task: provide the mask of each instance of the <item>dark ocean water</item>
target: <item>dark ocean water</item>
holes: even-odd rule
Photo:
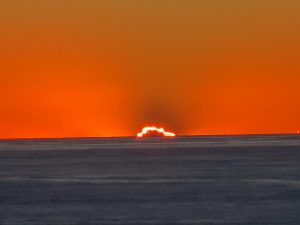
[[[138,140],[134,138],[51,139],[39,140],[0,140],[0,225],[71,225],[122,224],[137,225],[162,224],[245,225],[300,225],[300,135],[278,135],[276,136],[238,136],[216,137],[178,137],[173,139],[153,138]]]

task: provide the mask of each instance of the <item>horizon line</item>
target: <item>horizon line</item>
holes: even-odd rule
[[[110,139],[125,138],[137,138],[137,137],[133,135],[131,136],[75,136],[55,137],[26,137],[6,138],[0,138],[0,141],[11,140],[38,140],[67,139],[105,139],[112,138]],[[217,137],[228,136],[280,136],[295,135],[299,135],[300,137],[300,134],[296,132],[292,132],[294,133],[253,133],[233,134],[194,134],[190,135],[182,134],[177,135],[174,137],[159,137],[157,138],[173,139],[183,137],[204,137],[213,136]]]

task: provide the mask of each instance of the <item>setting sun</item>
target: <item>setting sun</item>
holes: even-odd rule
[[[165,131],[164,128],[158,128],[154,126],[147,126],[143,128],[142,131],[137,134],[138,139],[139,138],[144,137],[155,136],[170,137],[174,137],[176,136],[175,133],[169,131]]]

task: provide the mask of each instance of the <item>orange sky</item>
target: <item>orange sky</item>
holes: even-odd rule
[[[0,138],[41,137],[120,136],[135,135],[145,123],[163,125],[179,134],[234,134],[257,133],[293,133],[300,129],[300,0],[285,1],[273,0],[155,0],[151,1],[131,0],[114,0],[106,1],[84,0],[7,0],[0,2]]]

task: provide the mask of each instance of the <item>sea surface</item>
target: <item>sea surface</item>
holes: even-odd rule
[[[300,225],[300,135],[253,135],[249,136],[209,136],[165,138],[148,138],[144,139],[126,138],[45,139],[0,140],[0,225],[95,225],[99,224],[122,225],[178,224],[183,225],[197,224],[208,225]]]

